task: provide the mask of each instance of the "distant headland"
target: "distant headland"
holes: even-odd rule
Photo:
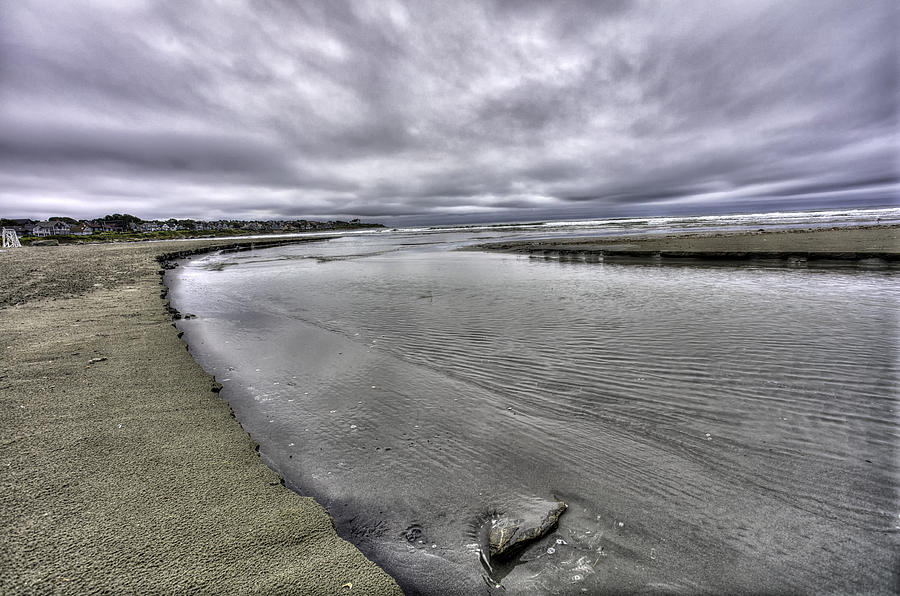
[[[79,220],[68,217],[51,217],[44,221],[28,219],[14,219],[0,218],[0,227],[14,230],[23,244],[50,240],[59,243],[104,242],[197,238],[267,234],[277,234],[367,228],[384,228],[382,224],[361,222],[358,218],[347,221],[277,220],[226,220],[204,221],[189,219],[163,219],[145,220],[133,215],[116,213],[95,219]]]

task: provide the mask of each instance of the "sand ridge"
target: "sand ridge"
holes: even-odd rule
[[[596,237],[543,239],[492,242],[466,248],[480,250],[493,250],[530,254],[558,253],[562,255],[578,253],[611,256],[647,256],[737,259],[764,258],[782,259],[795,258],[848,261],[872,258],[895,260],[900,251],[900,225],[872,225],[868,226],[838,227],[814,229],[764,230],[737,232],[687,232],[675,234],[639,234]]]

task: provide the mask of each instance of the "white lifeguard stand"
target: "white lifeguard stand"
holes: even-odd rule
[[[2,230],[2,248],[8,248],[21,247],[18,237],[15,231],[16,230],[4,228]]]

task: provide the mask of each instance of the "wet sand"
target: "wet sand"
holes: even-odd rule
[[[340,534],[389,571],[409,594],[499,594],[485,581],[477,553],[478,529],[492,516],[518,517],[535,503],[561,498],[570,505],[556,533],[535,544],[502,582],[509,594],[696,593],[894,593],[896,561],[896,397],[896,272],[853,265],[832,270],[770,266],[602,266],[452,249],[485,238],[477,232],[398,232],[258,253],[194,259],[172,275],[171,297],[177,306],[198,316],[179,323],[198,361],[225,384],[224,395],[261,446],[260,455],[302,494],[313,496],[334,515]]]
[[[601,256],[605,258],[635,258],[745,260],[753,259],[837,261],[882,260],[895,263],[900,253],[900,226],[860,226],[841,228],[715,233],[692,233],[673,235],[644,235],[514,241],[482,244],[470,248],[552,256]]]
[[[0,347],[3,351],[0,391],[0,594],[114,592],[339,594],[352,593],[397,595],[401,591],[391,578],[335,533],[332,519],[314,500],[298,496],[283,486],[280,478],[259,460],[254,443],[233,418],[230,408],[215,392],[214,380],[193,361],[172,325],[161,297],[158,254],[234,243],[200,240],[188,242],[144,243],[23,248],[0,251]]]

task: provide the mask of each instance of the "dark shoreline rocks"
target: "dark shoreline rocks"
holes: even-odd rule
[[[567,510],[567,503],[558,500],[549,511],[535,523],[535,520],[502,518],[491,520],[491,527],[488,535],[490,554],[492,559],[502,560],[510,558],[546,535],[557,527],[560,516]]]

